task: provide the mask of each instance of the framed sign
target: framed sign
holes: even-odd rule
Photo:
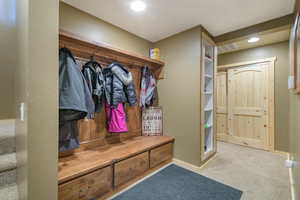
[[[143,136],[162,136],[163,134],[163,112],[161,107],[150,107],[145,109],[144,109],[142,113],[142,132]]]

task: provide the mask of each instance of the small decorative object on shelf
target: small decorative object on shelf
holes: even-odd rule
[[[158,48],[151,48],[150,51],[150,57],[151,59],[160,60],[160,49]]]
[[[161,107],[150,107],[148,108],[143,110],[142,117],[142,132],[143,136],[162,136],[163,134],[163,112]]]

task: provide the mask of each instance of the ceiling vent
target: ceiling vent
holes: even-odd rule
[[[223,54],[228,52],[232,52],[233,51],[238,50],[238,46],[234,43],[229,43],[231,44],[227,44],[220,46],[218,46],[218,52],[219,54]]]

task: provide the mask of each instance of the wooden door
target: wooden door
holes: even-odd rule
[[[216,84],[217,90],[216,88],[217,94],[216,92],[217,98],[217,117],[216,115],[217,121],[217,139],[222,141],[226,141],[226,138],[228,134],[227,125],[228,121],[227,110],[227,73],[225,72],[219,72],[218,71],[216,80]]]
[[[269,133],[268,129],[269,125],[268,121],[269,109],[269,71],[270,63],[262,63],[247,65],[243,67],[231,69],[228,70],[228,138],[231,142],[239,144],[266,150],[270,149]]]

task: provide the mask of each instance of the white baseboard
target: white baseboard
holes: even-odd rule
[[[291,194],[292,200],[298,200],[296,199],[295,182],[293,177],[293,172],[292,168],[287,169],[289,170],[289,176],[290,182]],[[288,153],[288,160],[293,160],[293,156],[292,158],[291,154]]]
[[[175,158],[173,159],[173,163],[178,165],[179,166],[184,168],[187,169],[194,171],[198,171],[205,167],[206,167],[207,164],[214,159],[215,159],[216,155],[215,155],[211,158],[207,161],[207,162],[200,166],[197,166],[181,160]]]
[[[293,172],[292,168],[289,168],[289,176],[290,180],[291,194],[292,200],[297,200],[296,197],[295,185],[293,176]]]
[[[173,161],[173,163],[177,165],[186,169],[193,170],[200,170],[201,168],[201,167],[191,164],[181,160],[177,159],[174,158]]]

